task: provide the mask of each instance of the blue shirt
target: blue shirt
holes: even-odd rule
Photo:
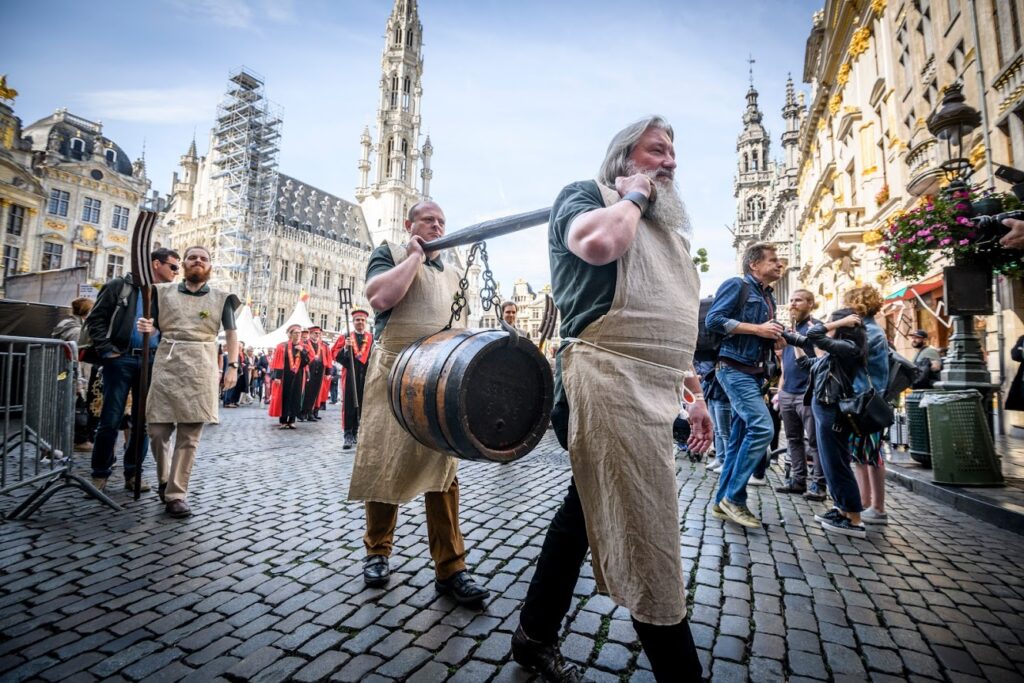
[[[810,379],[810,372],[801,367],[796,358],[794,347],[787,344],[782,351],[783,383],[781,389],[788,393],[802,395],[806,392]],[[805,336],[807,331],[814,321],[809,316],[805,321],[795,326],[794,331]]]
[[[719,357],[724,357],[749,366],[757,366],[764,362],[773,345],[773,341],[751,334],[733,334],[733,330],[741,323],[760,324],[774,318],[776,306],[772,288],[764,285],[748,273],[743,277],[729,278],[719,287],[705,321],[706,329],[726,335],[720,344]],[[747,300],[741,304],[739,299],[745,280],[748,284]]]
[[[136,297],[136,308],[133,322],[129,348],[132,349],[142,349],[143,337],[142,333],[138,331],[135,324],[140,317],[141,319],[143,312],[143,298],[140,291],[140,295]],[[156,328],[150,335],[150,349],[154,350],[158,347],[160,339],[160,333]]]

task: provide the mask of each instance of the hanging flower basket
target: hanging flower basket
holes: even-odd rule
[[[1021,203],[1010,193],[1001,194],[964,189],[953,193],[949,196],[925,197],[917,207],[905,212],[898,212],[881,231],[883,244],[880,248],[883,268],[901,280],[911,280],[921,278],[934,269],[933,259],[938,255],[957,265],[987,266],[992,272],[1014,277],[1024,276],[1024,270],[1019,251],[1007,250],[998,245],[998,235],[978,230],[968,217],[973,205],[973,215],[989,215],[1018,208]]]

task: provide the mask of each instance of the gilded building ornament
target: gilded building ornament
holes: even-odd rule
[[[887,0],[872,0],[870,5],[871,9],[876,15],[880,17],[884,12],[886,8],[887,4]]]
[[[872,245],[876,244],[882,240],[882,233],[878,230],[871,230],[864,233],[862,237],[864,243],[868,245]]]
[[[980,142],[973,147],[969,155],[969,161],[973,167],[979,167],[984,161],[987,149],[983,143]]]
[[[849,80],[849,76],[852,68],[850,63],[848,60],[840,67],[837,76],[837,83],[841,86],[845,86]]]
[[[45,222],[45,226],[49,228],[54,230],[63,231],[67,228],[66,224],[58,222],[53,220],[47,219]]]
[[[851,59],[854,59],[865,52],[868,49],[871,35],[871,30],[870,26],[864,26],[853,33],[848,50],[848,54]]]
[[[12,88],[7,85],[7,77],[6,74],[0,76],[0,100],[11,101],[11,102],[19,95],[18,91]]]
[[[121,235],[110,235],[109,238],[110,241],[118,243],[128,243],[128,237]]]
[[[829,102],[828,107],[830,114],[834,116],[841,108],[842,100],[842,95],[837,93],[838,94],[833,95]]]

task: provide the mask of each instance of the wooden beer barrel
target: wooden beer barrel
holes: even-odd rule
[[[553,402],[553,381],[550,365],[534,344],[523,336],[510,344],[510,334],[502,329],[454,329],[439,332],[414,342],[397,357],[389,375],[389,404],[396,419],[417,441],[430,448],[463,459],[507,463],[523,457],[537,445],[548,426]]]

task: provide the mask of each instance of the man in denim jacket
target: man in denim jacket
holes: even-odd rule
[[[772,244],[760,242],[747,246],[743,258],[744,276],[728,279],[719,287],[705,321],[707,330],[726,334],[720,345],[716,375],[717,380],[728,396],[733,412],[729,439],[712,515],[752,528],[760,527],[760,521],[746,506],[746,486],[759,461],[764,458],[774,432],[773,422],[762,396],[762,386],[767,377],[767,361],[775,344],[780,342],[783,327],[775,320],[776,304],[770,285],[781,277],[783,267]],[[739,301],[745,290],[745,301]]]

